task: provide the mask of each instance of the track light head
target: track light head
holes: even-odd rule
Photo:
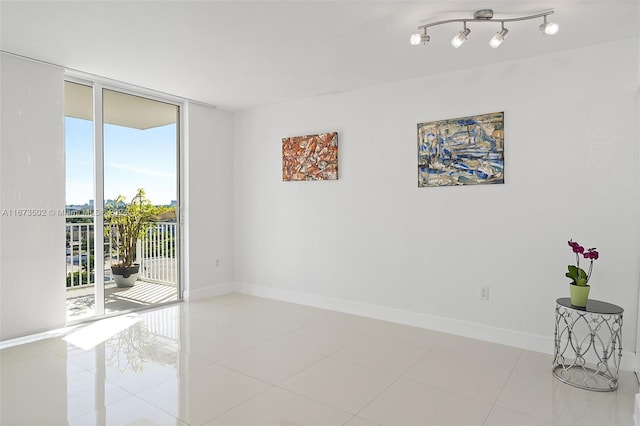
[[[451,43],[454,48],[459,48],[467,39],[471,31],[471,30],[466,27],[466,22],[464,28],[464,29],[451,40]]]
[[[559,26],[557,23],[547,22],[547,16],[546,14],[543,18],[544,20],[543,24],[541,24],[539,28],[542,33],[546,35],[555,35],[559,30]]]
[[[505,39],[508,32],[508,29],[504,28],[504,25],[501,30],[493,36],[489,43],[489,44],[492,48],[496,48],[500,46]]]
[[[420,33],[413,34],[410,38],[410,43],[413,45],[425,44],[430,41],[430,36],[426,34],[426,30],[424,34],[418,34]]]

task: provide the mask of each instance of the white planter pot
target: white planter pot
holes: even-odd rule
[[[122,288],[131,287],[134,285],[139,275],[139,264],[132,265],[132,267],[128,269],[116,266],[112,266],[112,274],[117,286]]]

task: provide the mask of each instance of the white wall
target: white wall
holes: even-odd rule
[[[232,216],[231,212],[232,200],[232,115],[227,112],[192,103],[185,105],[186,131],[184,186],[186,252],[183,258],[186,277],[185,299],[193,300],[228,292],[232,276]]]
[[[236,114],[234,124],[234,278],[250,293],[347,310],[545,351],[552,351],[555,298],[568,296],[567,265],[574,260],[566,241],[572,238],[601,252],[592,277],[592,298],[613,302],[625,307],[624,349],[634,351],[640,270],[640,206],[637,85],[638,39],[627,40],[377,87],[254,109]],[[431,188],[417,188],[416,123],[485,113],[505,111],[506,183],[501,185]],[[281,182],[281,137],[339,131],[339,181],[324,182]],[[479,301],[479,286],[490,285],[490,301]]]
[[[63,74],[61,69],[0,53],[1,84],[0,205],[0,332],[0,341],[33,332],[63,326],[65,321],[65,217],[65,167],[63,123]],[[36,214],[39,216],[15,216],[20,209],[29,209],[22,214]]]

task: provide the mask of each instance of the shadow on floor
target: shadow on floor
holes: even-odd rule
[[[105,313],[113,313],[151,306],[177,300],[178,296],[177,287],[174,285],[169,285],[147,282],[138,280],[133,287],[125,288],[119,288],[114,284],[109,284],[105,286]],[[93,287],[89,288],[74,290],[67,290],[67,321],[75,321],[93,316],[95,312],[95,297],[93,293]]]

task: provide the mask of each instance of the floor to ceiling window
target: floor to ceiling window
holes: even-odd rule
[[[88,318],[154,306],[180,299],[179,266],[178,183],[179,105],[105,88],[98,84],[67,81],[65,86],[66,202],[66,255],[67,321],[72,322]]]

